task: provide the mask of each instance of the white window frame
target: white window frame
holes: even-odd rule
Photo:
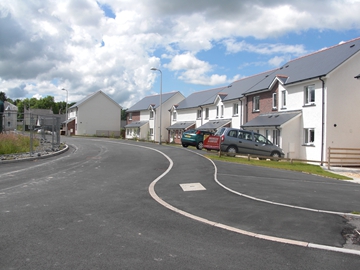
[[[315,129],[313,128],[305,128],[304,131],[304,144],[307,145],[314,145],[315,139]]]
[[[273,93],[272,96],[272,107],[273,109],[277,109],[277,93]]]
[[[273,144],[278,146],[279,132],[277,129],[274,129],[273,132],[272,142]]]
[[[197,119],[201,119],[202,115],[202,111],[203,110],[199,109],[197,111]]]
[[[282,108],[286,108],[286,90],[282,90],[281,92],[282,98],[282,102],[281,100],[282,104]]]
[[[132,113],[130,111],[129,116],[129,120],[132,120]]]
[[[217,106],[216,109],[216,118],[219,118],[219,106]]]
[[[209,108],[206,108],[205,111],[205,119],[209,119]]]
[[[315,85],[310,85],[305,87],[305,105],[314,104],[315,104]]]
[[[239,107],[237,103],[234,103],[233,106],[233,116],[237,116],[239,111]]]
[[[220,109],[221,107],[221,118],[225,117],[224,116],[224,105],[221,105]]]
[[[152,136],[154,135],[154,130],[155,129],[151,128],[149,130],[149,135]]]
[[[154,119],[154,113],[151,109],[150,112],[149,119],[151,119],[149,120]]]
[[[253,99],[253,112],[257,112],[260,111],[260,96],[254,96]]]
[[[174,111],[173,114],[173,121],[176,121],[177,119],[177,112]]]

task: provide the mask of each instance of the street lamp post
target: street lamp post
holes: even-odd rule
[[[160,111],[160,115],[159,120],[160,122],[159,127],[160,125],[159,136],[159,145],[161,145],[161,138],[162,122],[162,71],[159,69],[152,67],[151,70],[155,71],[159,71],[161,75],[160,88],[160,103],[159,107]]]
[[[61,89],[64,91],[66,91],[67,95],[66,102],[66,113],[65,126],[66,128],[65,133],[66,137],[68,132],[67,126],[68,114],[68,90],[64,88]]]

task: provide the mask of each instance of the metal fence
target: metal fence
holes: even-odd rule
[[[34,140],[36,139],[40,141],[40,144],[50,143],[53,149],[59,148],[60,144],[60,140],[61,118],[59,115],[43,115],[31,113],[19,113],[15,111],[4,111],[2,115],[0,114],[2,125],[2,133],[13,133],[25,135],[30,137],[30,147],[29,152],[33,153],[34,149]]]

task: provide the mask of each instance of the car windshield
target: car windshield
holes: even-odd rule
[[[214,135],[215,135],[219,136],[222,135],[225,130],[225,128],[222,128],[218,129]]]

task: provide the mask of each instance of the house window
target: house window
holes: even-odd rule
[[[253,109],[254,113],[255,111],[259,111],[259,108],[260,96],[254,96],[253,99]]]
[[[277,93],[273,93],[272,98],[272,107],[273,109],[277,109]]]
[[[205,113],[205,119],[209,119],[209,108],[206,108]]]
[[[150,136],[153,136],[153,128],[150,128],[149,133]]]
[[[282,97],[282,105],[281,103],[282,107],[282,108],[286,108],[286,92],[284,89],[281,93]]]
[[[269,131],[270,130],[265,130],[265,136],[268,140],[269,138],[269,134],[270,136]]]
[[[305,88],[305,104],[313,104],[315,101],[315,89],[314,85],[310,85]]]
[[[129,113],[129,120],[132,120],[132,113]]]
[[[197,110],[197,118],[200,119],[201,119],[202,112],[201,108],[200,110]]]
[[[154,112],[152,111],[150,111],[150,119],[153,119],[154,117]]]
[[[177,119],[177,113],[175,112],[173,112],[173,121],[176,121]]]
[[[235,103],[233,105],[233,115],[236,116],[238,115],[238,105],[239,104]]]
[[[216,118],[220,117],[219,116],[219,106],[217,106],[216,109]]]
[[[126,129],[127,135],[131,134],[130,133],[130,130],[128,129]]]
[[[225,106],[221,105],[221,117],[224,117],[224,107]]]
[[[8,127],[11,127],[11,122],[6,123],[8,124]]]
[[[314,143],[315,133],[314,129],[312,128],[307,128],[309,129],[304,129],[304,143],[307,144],[312,144]]]

